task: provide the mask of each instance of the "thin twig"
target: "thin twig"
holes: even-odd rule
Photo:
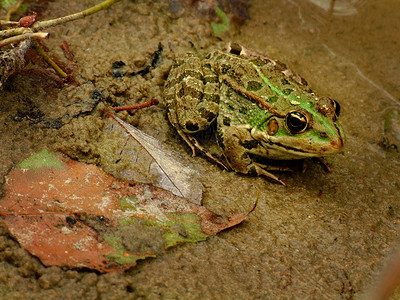
[[[116,107],[110,107],[115,111],[130,110],[135,109],[139,109],[149,107],[153,105],[157,105],[159,102],[157,99],[153,98],[148,101],[140,104],[128,106]]]
[[[63,50],[65,55],[70,62],[75,66],[76,63],[74,58],[70,50],[67,42],[65,41],[63,41],[61,45],[62,50]]]
[[[109,7],[118,2],[122,0],[106,0],[101,3],[83,11],[73,14],[55,19],[50,20],[46,21],[41,21],[37,22],[30,27],[35,30],[35,31],[44,29],[50,27],[76,20],[91,15]]]
[[[0,28],[7,27],[15,27],[19,26],[19,22],[15,21],[12,21],[0,20]]]
[[[38,43],[34,43],[34,47],[35,49],[41,57],[42,56],[46,61],[46,62],[52,66],[58,74],[64,78],[66,78],[68,75],[52,60]]]
[[[17,28],[13,28],[5,30],[0,31],[0,39],[4,39],[9,37],[18,35],[23,34],[32,30],[28,29],[30,28],[18,27]]]
[[[48,37],[49,35],[49,33],[41,32],[38,32],[34,33],[28,33],[11,37],[0,41],[0,48],[8,44],[19,42],[23,40],[30,39],[43,39]]]

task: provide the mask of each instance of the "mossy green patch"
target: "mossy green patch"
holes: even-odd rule
[[[135,211],[137,210],[136,206],[136,202],[139,200],[137,198],[132,196],[127,196],[129,197],[122,197],[120,201],[120,205],[122,210],[125,211],[129,210],[130,211]]]
[[[132,264],[141,259],[145,259],[149,257],[156,257],[156,255],[155,254],[147,253],[136,254],[128,253],[123,246],[122,242],[120,237],[117,237],[108,235],[104,235],[103,237],[106,243],[116,250],[116,251],[109,254],[107,256],[108,259],[115,262],[119,264]]]
[[[119,226],[125,226],[133,224],[136,222],[136,218],[134,217],[125,217],[119,220]]]
[[[24,160],[20,163],[19,163],[17,167],[21,169],[39,169],[43,167],[56,168],[61,169],[65,166],[63,162],[58,158],[56,154],[45,149],[41,151],[33,154],[29,157]]]
[[[169,221],[164,225],[166,231],[163,236],[166,244],[166,248],[174,246],[181,243],[190,242],[194,243],[195,242],[206,240],[208,236],[202,232],[200,224],[200,217],[193,213],[186,213],[184,214],[168,214]]]

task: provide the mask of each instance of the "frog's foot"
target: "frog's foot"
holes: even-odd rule
[[[196,153],[196,143],[198,144],[197,140],[188,135],[183,131],[181,129],[177,128],[177,132],[191,149],[192,151],[192,156],[194,157]]]
[[[273,171],[291,171],[291,169],[281,167],[277,167],[267,166],[254,162],[253,162],[248,166],[249,172],[249,174],[253,174],[253,172],[255,172],[257,176],[258,175],[264,176],[274,180],[280,183],[285,186],[286,184],[275,175],[267,171],[266,169]]]
[[[193,146],[195,148],[192,148],[193,154],[194,157],[195,155],[195,149],[199,150],[202,154],[215,163],[227,170],[230,170],[223,162],[216,157],[209,153],[205,148],[200,145],[196,138],[193,137],[188,135],[187,137],[190,142]]]
[[[225,169],[230,170],[228,166],[227,166],[220,160],[216,157],[209,153],[205,148],[201,146],[197,139],[192,136],[187,134],[183,131],[179,129],[176,129],[178,133],[191,149],[192,151],[192,157],[196,156],[196,149],[213,162],[219,165]]]
[[[331,167],[330,167],[328,162],[322,157],[313,157],[312,160],[317,162],[321,164],[327,173],[331,173],[332,171]],[[309,160],[307,159],[306,158],[303,162],[303,164],[301,172],[304,173],[305,173],[307,169],[309,164]]]
[[[324,167],[327,173],[331,173],[332,171],[332,170],[327,161],[322,157],[316,157],[315,159]]]

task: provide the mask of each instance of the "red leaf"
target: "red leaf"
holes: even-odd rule
[[[50,153],[44,150],[21,162],[16,169],[12,170],[6,178],[5,196],[0,203],[0,214],[4,219],[12,235],[16,237],[21,246],[37,257],[46,265],[92,268],[101,272],[122,271],[135,265],[137,260],[155,256],[165,249],[186,242],[195,242],[205,240],[208,236],[235,225],[243,221],[247,214],[238,214],[227,218],[215,214],[203,207],[192,203],[165,190],[150,185],[121,182],[94,165],[79,163],[59,154]]]

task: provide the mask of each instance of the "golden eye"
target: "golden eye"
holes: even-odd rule
[[[301,112],[297,111],[292,111],[286,115],[286,124],[290,131],[290,132],[294,134],[303,132],[308,126],[308,120],[306,116],[306,115]]]

